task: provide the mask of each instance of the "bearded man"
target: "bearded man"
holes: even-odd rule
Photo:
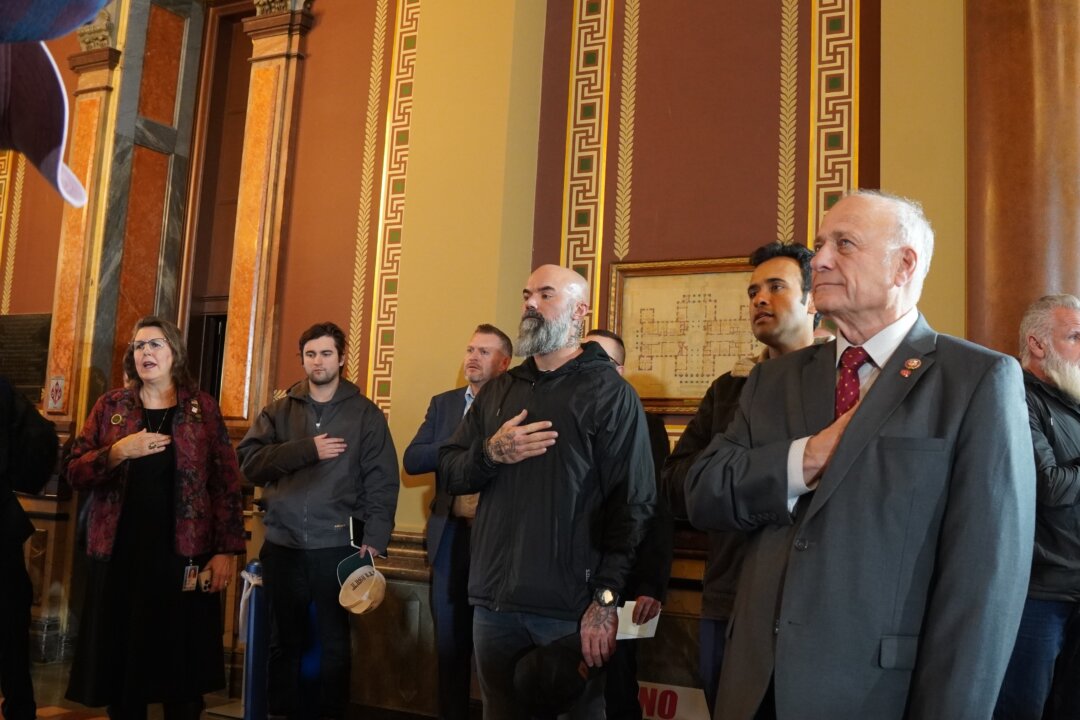
[[[1062,705],[1075,702],[1077,662],[1061,655],[1066,648],[1075,648],[1080,642],[1080,300],[1071,294],[1046,295],[1028,307],[1020,326],[1020,350],[1037,474],[1035,547],[1027,597],[1016,642],[993,717],[1002,720],[1077,717]]]
[[[580,344],[581,323],[589,311],[587,282],[573,270],[546,264],[531,274],[523,291],[523,310],[515,354],[528,357],[521,365],[490,381],[441,452],[439,471],[452,495],[481,493],[472,532],[469,601],[474,607],[474,648],[486,720],[518,719],[532,712],[515,693],[515,662],[531,650],[580,632],[581,655],[589,667],[600,667],[614,651],[617,622],[616,607],[655,502],[655,480],[646,420],[639,398],[596,343]],[[569,712],[571,718],[604,717],[602,675],[591,678]]]

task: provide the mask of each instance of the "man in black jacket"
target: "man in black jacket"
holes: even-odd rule
[[[803,245],[773,242],[756,249],[748,259],[754,269],[748,288],[752,333],[766,348],[759,357],[739,360],[731,371],[720,376],[711,385],[663,469],[663,485],[670,497],[673,513],[684,520],[687,516],[684,488],[686,474],[713,437],[726,429],[737,408],[741,391],[755,363],[809,346],[814,340],[815,310],[811,294],[811,251]],[[708,552],[703,581],[702,607],[699,628],[699,674],[710,712],[715,708],[717,687],[725,646],[725,635],[745,550],[746,534],[736,531],[708,532]]]
[[[579,631],[582,656],[589,667],[601,666],[615,649],[616,607],[655,502],[653,468],[644,413],[638,398],[597,344],[580,345],[580,324],[589,311],[587,285],[577,272],[547,264],[531,274],[523,291],[524,304],[516,354],[528,356],[523,364],[490,381],[440,454],[440,474],[446,477],[450,494],[481,493],[472,535],[469,598],[474,607],[474,644],[486,720],[517,719],[524,715],[514,691],[514,663],[528,651]],[[570,712],[570,717],[603,717],[602,682],[591,680]]]
[[[1063,649],[1080,643],[1080,299],[1070,294],[1044,296],[1028,307],[1020,325],[1020,351],[1037,473],[1035,550],[1028,593],[1015,646],[994,713],[995,720],[1017,720],[1076,717],[1061,704],[1076,700],[1078,679],[1076,673],[1080,666],[1061,656]]]
[[[660,613],[671,572],[673,548],[673,532],[671,516],[667,501],[658,494],[655,514],[642,542],[636,551],[635,563],[624,594],[626,600],[635,601],[632,620],[638,626],[649,622]],[[605,688],[606,720],[642,720],[643,714],[639,699],[639,686],[637,680],[637,651],[639,639],[617,640],[617,649],[608,664]],[[661,417],[654,414],[646,414],[650,445],[658,488],[660,470],[670,453],[669,439]],[[585,340],[598,343],[607,354],[621,376],[625,373],[625,345],[620,336],[607,330],[594,329],[586,333]]]
[[[4,586],[0,596],[0,691],[4,697],[1,709],[6,720],[33,720],[36,711],[29,665],[29,635],[32,588],[23,557],[23,545],[35,530],[13,491],[39,493],[55,467],[58,440],[52,423],[44,419],[27,400],[13,389],[6,379],[0,377],[0,577]]]

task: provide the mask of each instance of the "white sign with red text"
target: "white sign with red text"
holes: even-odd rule
[[[702,689],[640,682],[639,699],[645,720],[709,720],[709,714],[704,694]]]

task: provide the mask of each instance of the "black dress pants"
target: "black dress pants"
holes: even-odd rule
[[[269,713],[299,719],[320,718],[344,718],[348,702],[351,665],[349,613],[338,602],[339,586],[336,573],[338,562],[357,551],[349,546],[312,550],[304,550],[281,546],[267,541],[260,552],[271,627],[267,702]],[[317,668],[303,661],[312,645],[318,645]]]
[[[3,589],[0,593],[0,690],[4,696],[2,710],[5,720],[32,720],[37,715],[30,672],[29,651],[30,609],[32,599],[32,586],[25,566],[22,544],[0,539],[0,580],[3,584]]]

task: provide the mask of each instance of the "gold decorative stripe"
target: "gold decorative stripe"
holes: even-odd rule
[[[375,160],[382,93],[382,81],[389,0],[378,0],[376,9],[369,79],[369,88],[365,118],[364,140],[361,167],[361,188],[357,215],[351,303],[350,302],[349,341],[346,352],[346,376],[354,380],[360,376],[360,350],[364,321],[364,306],[367,289],[368,251],[372,231],[371,216],[374,196],[375,172]]]
[[[858,187],[858,89],[859,85],[858,0],[814,0],[812,14],[811,49],[811,87],[809,200],[808,207],[808,236],[811,241],[823,215],[847,190]]]
[[[414,74],[420,7],[420,0],[398,0],[390,82],[391,97],[388,106],[379,217],[378,241],[373,282],[373,308],[369,348],[367,394],[388,416],[391,408],[391,386],[398,298],[399,268],[405,200]]]
[[[777,241],[788,243],[794,241],[794,227],[796,180],[797,113],[798,45],[798,0],[783,0],[781,12],[780,103],[778,169],[777,226]]]
[[[602,255],[602,248],[607,146],[607,120],[609,108],[613,0],[574,0],[573,33],[568,110],[563,205],[563,221],[560,263],[578,272],[591,284],[593,291],[592,306],[598,308],[600,288],[598,273]]]
[[[613,244],[614,255],[621,261],[628,255],[630,247],[630,231],[635,108],[636,100],[636,73],[640,11],[640,0],[626,0],[623,36],[622,76],[621,80],[618,141],[619,145],[617,162]]]
[[[4,254],[4,270],[2,294],[0,294],[0,314],[5,315],[9,314],[15,265],[16,250],[17,246],[26,163],[25,157],[19,153],[12,197],[10,223],[7,228],[7,245]],[[8,207],[6,182],[3,191],[3,206]],[[0,233],[0,241],[4,235]]]

